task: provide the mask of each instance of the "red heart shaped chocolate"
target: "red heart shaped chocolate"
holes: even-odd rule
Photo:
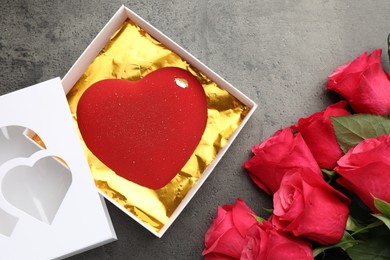
[[[171,67],[156,70],[137,82],[117,79],[109,79],[96,82],[87,89],[80,98],[77,108],[77,120],[81,134],[87,146],[94,155],[108,167],[121,176],[140,185],[153,189],[158,189],[166,185],[182,168],[188,160],[200,141],[207,123],[207,101],[203,87],[191,73],[182,69]]]

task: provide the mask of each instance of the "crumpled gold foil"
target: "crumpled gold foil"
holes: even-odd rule
[[[77,103],[84,91],[92,84],[102,79],[115,78],[130,80],[138,80],[149,73],[160,68],[170,66],[179,67],[187,70],[197,77],[203,86],[207,96],[208,106],[208,119],[206,128],[200,143],[187,163],[171,182],[161,189],[153,190],[135,184],[117,175],[97,159],[88,149],[83,142],[83,147],[97,187],[141,220],[148,224],[158,232],[164,225],[183,199],[199,178],[204,171],[240,124],[249,109],[229,93],[221,88],[179,56],[167,48],[130,20],[126,20],[115,33],[100,53],[90,65],[69,93],[67,97],[74,118],[77,122],[76,113]]]

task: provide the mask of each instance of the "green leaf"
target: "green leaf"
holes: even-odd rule
[[[377,210],[381,212],[385,217],[390,218],[390,204],[387,202],[377,198],[374,196],[373,195],[374,199],[374,204]]]
[[[340,248],[341,248],[345,251],[349,248],[355,245],[361,241],[359,241],[354,239],[348,232],[344,232],[343,238],[342,239],[338,244]]]
[[[270,214],[273,214],[273,209],[265,208],[263,206],[263,210]]]
[[[383,225],[383,222],[381,221],[376,221],[366,226],[364,226],[364,227],[353,232],[352,235],[353,236],[359,233],[361,233],[368,232],[369,230],[377,227]]]
[[[388,43],[388,50],[389,62],[390,60],[390,32],[387,39]]]
[[[328,170],[323,168],[321,168],[321,171],[330,178],[332,178],[337,174],[336,172],[332,170]]]
[[[373,216],[382,221],[389,229],[390,231],[390,218],[387,217],[383,215],[379,214],[373,214]]]
[[[341,248],[344,250],[346,250],[351,247],[352,247],[360,242],[359,241],[354,239],[348,232],[344,232],[343,238],[336,244],[328,246],[324,246],[318,247],[313,250],[313,257],[315,257],[327,250],[340,247]]]
[[[336,178],[337,174],[335,171],[331,170],[329,170],[322,168],[321,170],[324,175],[326,180],[327,180],[328,183],[330,183]]]
[[[349,231],[355,232],[364,228],[364,226],[358,223],[359,222],[355,219],[350,215],[349,214],[347,221],[346,227],[345,229]]]
[[[373,138],[385,134],[390,134],[390,119],[382,116],[365,114],[354,114],[356,115],[334,117],[330,117],[331,119],[338,143],[345,154],[351,147],[358,145],[362,141],[368,138]]]
[[[261,225],[265,219],[259,216],[255,215],[252,216],[255,218]]]
[[[354,260],[390,260],[390,246],[389,248],[390,234],[388,229],[384,230],[387,232],[383,232],[383,229],[379,228],[371,231],[369,236],[363,241],[361,241],[352,247],[348,248],[346,251],[350,258]]]

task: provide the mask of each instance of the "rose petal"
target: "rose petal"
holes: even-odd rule
[[[333,73],[329,77],[327,89],[335,91],[344,97],[349,103],[353,110],[357,113],[364,113],[386,115],[390,112],[390,84],[389,75],[383,70],[380,57],[382,51],[381,49],[377,49],[367,56],[367,53],[362,53],[358,58],[351,62],[340,67]]]
[[[348,205],[350,201],[347,197],[332,187],[321,178],[314,174],[307,168],[302,168],[294,171],[287,172],[282,180],[279,191],[276,192],[274,198],[274,214],[271,220],[278,229],[291,232],[295,235],[311,239],[321,244],[333,244],[338,242],[342,237],[346,223],[349,211]],[[279,197],[283,192],[284,189],[290,189],[293,184],[295,189],[299,190],[293,200],[288,210],[279,209],[282,207]]]
[[[330,116],[345,116],[350,114],[346,109],[346,101],[341,101],[337,103],[329,106],[323,111],[315,113],[305,118],[301,118],[294,127],[302,136],[317,162],[321,168],[332,169],[336,166],[337,160],[343,156],[343,153],[338,144],[333,128]]]
[[[340,167],[336,167],[336,171],[343,177],[338,180],[339,184],[350,190],[356,194],[372,211],[378,213],[378,211],[375,206],[373,196],[385,201],[390,202],[390,164],[383,162],[373,162],[362,167],[358,167],[354,169],[344,169]]]
[[[235,227],[242,237],[245,237],[247,233],[249,228],[258,221],[254,218],[255,214],[243,200],[239,198],[239,199],[236,200],[236,205],[232,210],[232,219]]]
[[[322,176],[322,174],[318,165],[308,147],[300,134],[293,135],[291,128],[286,128],[276,133],[273,137],[266,140],[265,142],[254,149],[255,155],[243,165],[247,170],[253,181],[268,194],[272,194],[278,190],[282,179],[285,173],[291,169],[305,167],[312,169],[312,173]]]

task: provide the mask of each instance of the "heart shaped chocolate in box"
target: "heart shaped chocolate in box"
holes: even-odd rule
[[[96,82],[87,89],[80,98],[77,108],[77,120],[81,135],[87,147],[98,159],[117,174],[140,185],[153,189],[159,189],[166,185],[182,168],[191,156],[201,139],[207,123],[207,100],[203,87],[193,75],[187,71],[179,68],[167,67],[152,72],[138,81],[132,81],[117,79],[109,79]]]

